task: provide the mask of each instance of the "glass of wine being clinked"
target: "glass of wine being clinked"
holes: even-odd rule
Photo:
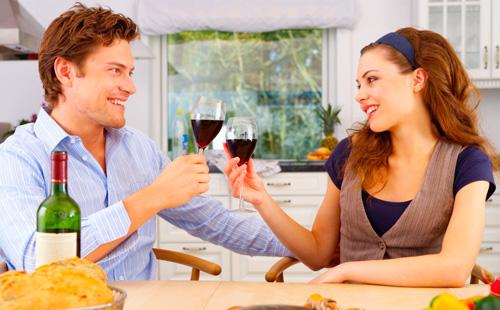
[[[248,117],[233,117],[228,120],[226,127],[226,140],[227,146],[233,158],[234,157],[239,157],[240,161],[238,162],[238,166],[245,164],[249,160],[255,149],[257,142],[257,128],[255,119]],[[239,202],[238,209],[232,210],[238,212],[254,212],[254,211],[245,207],[242,199],[243,185],[241,183],[240,188]]]
[[[216,99],[201,96],[198,97],[191,110],[191,123],[193,131],[198,147],[198,151],[201,155],[207,147],[217,135],[222,128],[225,116],[225,110],[223,101]]]

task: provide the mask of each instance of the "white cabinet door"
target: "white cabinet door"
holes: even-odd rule
[[[323,196],[303,196],[281,195],[273,195],[273,198],[284,211],[292,218],[296,221],[303,226],[307,228],[311,228],[318,209],[323,199]],[[233,208],[237,208],[237,204],[238,200],[234,198],[231,204]]]
[[[273,195],[273,198],[289,216],[301,225],[307,228],[311,228],[319,206],[323,199],[323,195],[312,196],[276,195]],[[265,274],[272,265],[281,258],[271,257],[253,257],[232,253],[232,270],[233,280],[238,281],[264,281]],[[320,273],[312,271],[303,264],[298,264],[285,271],[285,282],[307,282]]]
[[[282,173],[263,179],[263,181],[267,191],[272,195],[324,195],[326,191],[327,175],[324,171],[319,173]]]
[[[230,251],[218,246],[207,243],[198,243],[184,244],[184,245],[177,243],[160,243],[160,248],[176,251],[196,256],[221,265],[222,271],[219,276],[215,276],[200,272],[200,280],[214,281],[221,280],[231,280],[231,272]],[[191,268],[183,265],[169,262],[162,261],[158,261],[159,280],[190,280]]]
[[[500,194],[493,194],[487,202],[486,212],[485,229],[480,252],[477,261],[478,264],[485,268],[496,276],[500,276]]]
[[[233,281],[242,281],[265,282],[265,274],[274,263],[280,259],[276,257],[253,257],[232,253],[232,269]],[[285,282],[308,282],[318,275],[326,271],[326,269],[322,271],[313,271],[304,265],[300,263],[287,269],[284,273],[284,278]]]
[[[494,243],[485,243],[483,242],[482,246],[483,252],[478,256],[477,263],[486,269],[497,277],[500,276],[500,242]]]
[[[492,54],[492,62],[491,66],[492,68],[492,74],[493,78],[500,79],[500,1],[494,0],[492,2]]]
[[[491,46],[491,0],[419,0],[419,25],[437,32],[446,37],[453,46],[468,70],[473,79],[484,79],[491,78],[491,57],[492,53]]]
[[[189,234],[185,231],[177,227],[158,217],[158,238],[159,242],[204,242],[204,241]],[[213,196],[213,198],[218,200],[222,202],[223,206],[228,209],[230,208],[230,198],[227,196]]]

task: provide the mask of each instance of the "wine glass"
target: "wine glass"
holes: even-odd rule
[[[248,117],[233,117],[228,120],[226,127],[226,140],[227,146],[233,158],[234,157],[239,157],[238,167],[244,164],[249,160],[255,149],[257,141],[257,128],[255,119]],[[255,212],[252,210],[244,207],[244,203],[242,199],[243,185],[243,179],[240,185],[240,191],[238,209],[231,210],[237,212]]]
[[[203,154],[205,149],[212,141],[216,137],[223,125],[225,114],[224,104],[222,100],[200,96],[195,102],[191,110],[191,123],[193,131],[198,147],[198,153]]]

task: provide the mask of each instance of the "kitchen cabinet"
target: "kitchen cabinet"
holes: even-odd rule
[[[280,258],[274,257],[252,257],[235,253],[192,236],[159,218],[159,230],[158,239],[159,247],[182,252],[210,260],[222,266],[222,273],[218,278],[223,280],[244,281],[264,281],[265,272]],[[291,173],[280,173],[271,177],[262,179],[268,191],[282,208],[299,223],[309,228],[311,227],[317,211],[326,190],[327,176],[325,172],[295,172]],[[238,200],[231,197],[230,190],[224,175],[220,173],[212,173],[210,186],[209,195],[221,201],[226,208],[234,209],[238,208]],[[158,271],[159,279],[163,280],[172,279],[186,279],[190,273],[189,268],[178,265],[161,262]],[[301,264],[287,270],[286,277],[287,282],[306,282],[312,279],[319,272],[314,272]],[[201,275],[200,279],[217,280],[213,276]]]
[[[490,197],[486,204],[486,216],[484,236],[477,262],[478,263],[496,276],[500,276],[500,193],[497,192]]]
[[[419,27],[435,31],[446,37],[454,47],[478,88],[500,88],[500,1],[496,0],[417,0],[418,7],[417,12],[417,21]]]

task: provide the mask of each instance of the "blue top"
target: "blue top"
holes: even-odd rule
[[[484,180],[490,183],[489,189],[486,198],[487,199],[493,194],[496,188],[492,172],[492,164],[486,154],[476,147],[467,147],[458,156],[455,173],[453,188],[453,197],[463,187],[475,181]],[[378,199],[370,195],[363,190],[362,193],[362,198],[365,211],[372,226],[378,235],[381,236],[393,226],[409,205],[411,201],[399,202],[391,202]],[[350,155],[351,149],[349,137],[339,142],[332,154],[325,164],[325,168],[330,177],[340,191],[343,179],[343,172],[342,168]]]
[[[41,109],[37,121],[17,128],[15,134],[0,145],[0,221],[0,248],[10,269],[33,271],[35,265],[34,252],[35,246],[36,214],[38,206],[50,193],[50,154],[56,147],[68,152],[68,193],[80,206],[82,217],[81,242],[81,256],[85,256],[101,245],[118,239],[127,233],[131,222],[122,200],[151,183],[170,162],[153,141],[140,132],[128,127],[106,130],[106,173],[86,149],[78,136],[70,136],[55,122],[45,110]],[[161,211],[158,216],[193,235],[243,254],[277,256],[291,255],[258,216],[242,217],[225,209],[220,201],[204,196],[198,196],[181,207]],[[105,270],[110,281],[125,280],[155,279],[156,259],[152,250],[156,237],[156,219],[154,216],[99,262],[100,266]]]

